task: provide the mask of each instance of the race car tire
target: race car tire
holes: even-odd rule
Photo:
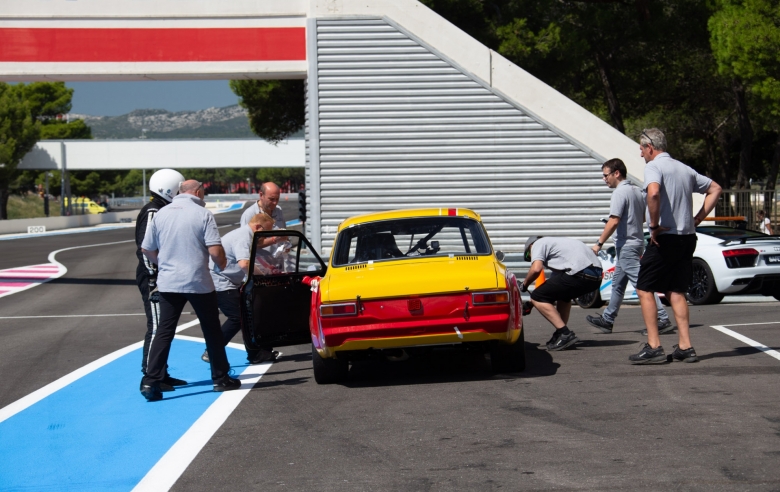
[[[315,381],[319,384],[333,384],[343,381],[347,378],[349,366],[348,361],[335,358],[323,359],[312,344],[312,353],[313,369]]]
[[[717,304],[723,299],[724,295],[718,292],[711,269],[706,262],[697,258],[693,260],[693,277],[691,285],[685,296],[691,304],[696,305]]]
[[[599,288],[590,293],[581,296],[575,299],[575,302],[581,307],[585,309],[596,308],[602,307],[605,303],[601,298]]]
[[[525,370],[526,362],[524,334],[524,330],[522,330],[518,339],[514,344],[510,345],[499,343],[494,343],[490,349],[490,355],[492,370],[496,373],[506,373],[521,372]]]

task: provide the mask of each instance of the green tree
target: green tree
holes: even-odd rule
[[[0,82],[0,219],[8,219],[7,205],[10,192],[11,182],[16,175],[19,162],[34,146],[40,137],[41,125],[32,115],[30,103],[25,96],[23,85],[11,85]]]
[[[748,104],[751,95],[755,100],[757,118],[763,122],[765,127],[776,134],[776,148],[767,174],[767,189],[775,189],[780,161],[780,125],[777,120],[780,115],[780,41],[780,0],[718,0],[716,11],[709,20],[712,48],[720,73],[732,79],[743,138],[743,148],[740,159],[740,172],[737,182],[737,187],[744,187],[750,174],[751,148],[745,148],[745,139],[754,140]]]
[[[248,110],[248,117],[251,129],[260,137],[274,144],[289,137],[305,126],[304,82],[300,80],[231,80],[230,85],[231,90],[240,97],[239,104]]]

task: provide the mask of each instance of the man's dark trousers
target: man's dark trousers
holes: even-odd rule
[[[160,314],[159,297],[159,292],[153,293],[150,299],[150,278],[146,277],[138,280],[138,287],[141,293],[147,320],[147,330],[144,337],[142,367],[142,371],[145,375],[150,343],[159,325]]]
[[[215,291],[205,294],[181,293],[159,292],[161,313],[160,324],[150,346],[146,373],[141,384],[148,385],[158,383],[164,379],[166,372],[166,367],[171,344],[183,307],[189,301],[199,319],[211,364],[212,380],[216,381],[228,375],[230,368],[227,358],[220,326],[217,296]]]
[[[229,343],[232,339],[241,329],[241,317],[240,304],[241,300],[239,290],[237,289],[229,289],[229,290],[217,292],[219,308],[227,319],[222,325],[221,330],[225,344]]]

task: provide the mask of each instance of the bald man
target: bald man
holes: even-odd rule
[[[213,390],[219,392],[238,389],[242,383],[229,375],[230,368],[220,327],[217,296],[214,283],[209,271],[209,257],[214,262],[216,271],[222,271],[226,266],[227,261],[213,214],[205,208],[203,184],[190,179],[180,184],[179,191],[170,204],[159,211],[142,243],[142,253],[154,264],[158,266],[157,286],[159,291],[160,323],[150,342],[146,371],[141,383],[141,393],[149,402],[163,399],[160,383],[165,379],[168,356],[181,312],[188,301],[199,319],[211,363]]]
[[[259,213],[263,213],[272,217],[274,221],[274,229],[284,229],[286,225],[282,211],[278,204],[280,197],[280,189],[274,182],[266,182],[261,185],[258,199],[255,204],[246,209],[242,215],[240,221],[242,227],[247,225],[252,217]]]

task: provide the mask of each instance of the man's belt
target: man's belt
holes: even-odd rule
[[[603,274],[603,269],[591,266],[581,271],[573,274],[573,276],[581,278],[588,280],[594,280],[601,281]]]

